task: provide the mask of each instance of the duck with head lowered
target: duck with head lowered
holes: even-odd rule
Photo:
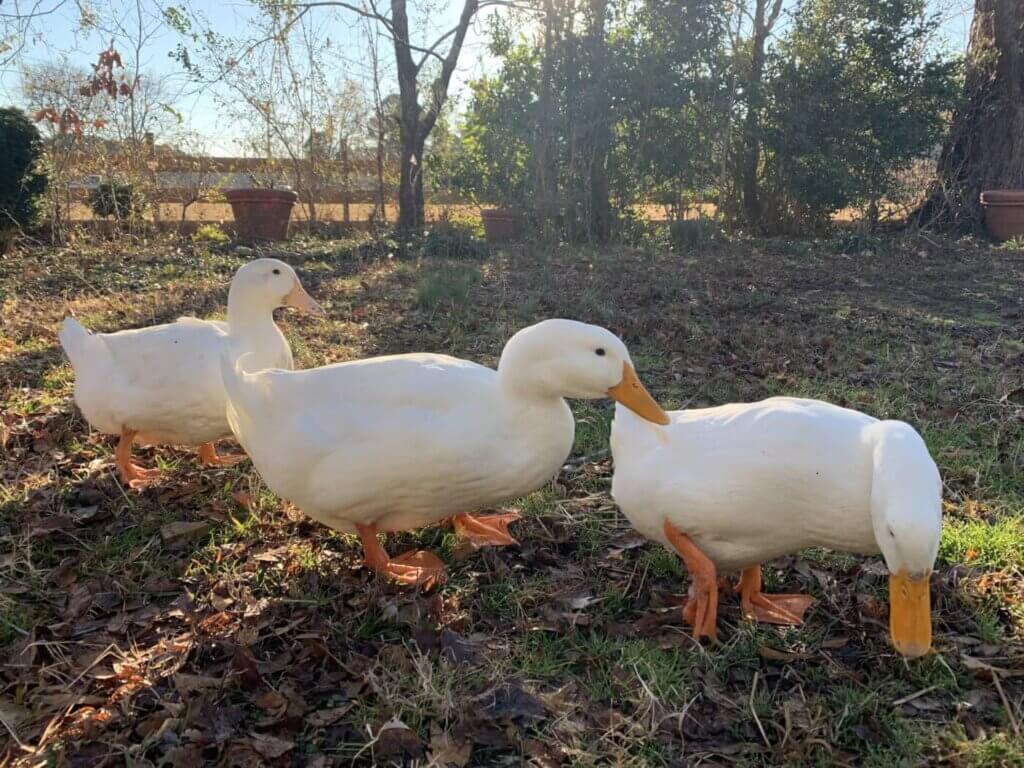
[[[555,476],[572,449],[575,421],[565,398],[613,398],[641,419],[665,424],[668,418],[639,382],[624,343],[605,328],[556,318],[520,330],[506,343],[496,370],[440,354],[408,354],[373,358],[301,371],[255,370],[248,357],[221,360],[231,428],[268,486],[313,518],[336,530],[360,535],[367,566],[402,583],[428,585],[443,579],[443,564],[434,554],[416,551],[391,559],[380,545],[376,534],[419,528],[451,517],[459,534],[478,545],[513,543],[506,526],[516,515],[472,516],[468,512],[529,494]]]
[[[929,578],[937,555],[941,530],[941,479],[921,435],[901,421],[882,421],[862,413],[815,400],[777,397],[758,402],[670,412],[671,423],[656,434],[626,409],[617,408],[610,438],[615,467],[612,489],[613,498],[638,531],[678,552],[693,580],[683,617],[694,627],[694,637],[716,637],[719,571],[741,571],[738,588],[745,617],[786,626],[799,624],[813,599],[803,595],[768,595],[761,591],[761,563],[811,546],[846,552],[882,555],[889,571],[890,632],[895,648],[908,658],[925,654],[931,647]]]
[[[231,434],[226,418],[226,401],[220,371],[220,356],[230,343],[236,354],[247,353],[255,366],[290,369],[294,366],[290,346],[274,321],[274,308],[290,306],[322,316],[323,310],[303,288],[292,267],[276,259],[256,259],[239,268],[230,284],[226,322],[183,317],[172,323],[112,333],[90,333],[74,317],[66,317],[59,335],[62,346],[75,371],[75,400],[87,421],[100,432],[121,436],[116,451],[116,462],[122,481],[135,488],[155,478],[156,471],[138,467],[131,460],[132,443],[137,440],[145,444],[199,445],[199,460],[204,464],[226,463],[215,451],[214,441]]]

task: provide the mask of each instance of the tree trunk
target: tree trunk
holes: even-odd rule
[[[936,179],[925,202],[914,216],[918,224],[956,232],[979,231],[984,220],[979,196],[985,189],[1024,188],[1024,4],[1019,0],[976,0],[969,44],[963,101],[954,114],[950,135],[940,155]]]
[[[611,142],[611,107],[607,80],[608,58],[608,48],[605,27],[607,15],[607,0],[590,0],[591,23],[588,42],[591,54],[591,74],[589,108],[590,149],[588,211],[588,226],[590,237],[598,242],[607,242],[610,238],[612,220],[608,171]]]
[[[539,111],[538,139],[535,154],[536,188],[537,192],[536,211],[544,239],[550,239],[554,233],[553,223],[557,212],[557,178],[552,168],[554,136],[553,82],[554,78],[554,40],[556,19],[553,0],[544,0],[544,30],[538,103]]]
[[[410,231],[418,227],[417,219],[421,214],[417,208],[416,182],[415,177],[419,173],[416,147],[403,130],[401,134],[402,150],[400,160],[400,168],[398,194],[398,207],[397,228],[402,231]]]
[[[746,86],[746,114],[744,122],[744,149],[742,165],[742,189],[744,210],[748,225],[753,228],[761,227],[763,213],[759,187],[760,157],[760,111],[762,107],[762,84],[766,55],[766,43],[781,11],[782,0],[756,0],[751,43],[751,64]],[[768,2],[773,2],[772,9],[768,11]]]
[[[417,229],[422,230],[425,226],[426,221],[425,216],[424,181],[423,165],[420,161],[415,167],[413,176],[414,182],[415,203],[416,217],[415,225]],[[424,147],[422,142],[417,148],[417,157],[422,158]]]
[[[440,73],[431,85],[429,93],[431,98],[428,108],[421,113],[417,78],[426,57],[418,64],[413,60],[406,4],[406,0],[391,0],[392,15],[390,23],[395,52],[399,87],[400,119],[400,137],[402,148],[399,187],[398,229],[403,230],[422,228],[424,223],[423,168],[422,153],[427,139],[438,118],[446,100],[448,88],[469,26],[478,9],[478,0],[465,0],[458,24],[450,33],[452,40],[447,54],[442,61]]]

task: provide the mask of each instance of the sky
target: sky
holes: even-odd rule
[[[224,121],[216,101],[208,90],[198,91],[183,74],[179,63],[170,57],[181,38],[158,21],[162,8],[174,4],[174,0],[112,0],[94,5],[101,17],[115,18],[137,30],[137,9],[142,8],[143,27],[152,30],[140,58],[143,69],[167,78],[176,97],[176,106],[184,121],[183,128],[203,136],[207,151],[216,155],[231,155],[239,153],[238,132]],[[43,7],[57,7],[56,11],[37,21],[16,60],[0,70],[0,100],[19,104],[23,67],[66,57],[72,64],[87,68],[110,41],[110,32],[81,28],[80,3],[67,0],[42,0]],[[356,80],[367,77],[362,28],[356,25],[354,13],[332,9],[314,9],[316,24],[327,32],[343,53],[339,67]],[[485,40],[486,14],[501,12],[493,8],[482,13],[469,32],[450,92],[456,98],[465,91],[466,83],[495,68],[495,63],[487,54]],[[228,36],[246,36],[254,11],[252,4],[244,0],[187,0],[191,9],[208,20],[210,27]],[[927,0],[943,17],[943,43],[953,50],[964,50],[970,25],[971,0]],[[456,23],[462,0],[425,0],[416,6],[424,10],[412,23],[422,40],[433,39]],[[382,41],[382,57],[392,58],[386,39]],[[786,0],[789,7],[797,0]]]

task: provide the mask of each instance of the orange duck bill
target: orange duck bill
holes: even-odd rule
[[[668,416],[644,387],[630,363],[624,361],[622,379],[620,383],[610,388],[607,392],[608,396],[631,410],[639,416],[655,424],[666,425],[671,422]]]

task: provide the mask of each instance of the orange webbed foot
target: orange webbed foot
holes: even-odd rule
[[[443,583],[445,579],[445,568],[443,563],[435,554],[422,550],[413,550],[391,559],[378,571],[401,584],[409,586],[420,586],[427,590],[437,584]]]
[[[682,611],[683,619],[692,626],[694,640],[706,637],[717,641],[718,578],[714,564],[696,545],[687,535],[677,530],[666,520],[663,527],[667,540],[680,556],[691,576],[692,581],[689,592],[689,598]]]
[[[454,516],[452,521],[456,534],[470,543],[475,547],[513,545],[519,543],[508,531],[508,524],[521,518],[518,512],[510,512],[503,514],[475,517],[465,513]]]
[[[158,469],[147,469],[134,464],[131,457],[131,450],[136,431],[123,428],[115,453],[115,461],[122,483],[133,489],[144,487],[161,475]]]
[[[217,454],[214,442],[207,442],[199,446],[198,456],[200,464],[204,466],[232,466],[242,461],[247,457],[243,454],[235,454],[223,456]]]
[[[364,548],[364,565],[379,574],[392,579],[401,584],[411,586],[421,586],[425,589],[444,582],[445,578],[444,563],[435,555],[425,551],[411,551],[394,558],[390,558],[377,539],[376,525],[355,524]]]
[[[741,595],[741,609],[744,617],[760,622],[786,626],[797,626],[802,624],[805,612],[816,601],[813,597],[797,594],[788,594],[768,595],[761,591],[762,583],[760,566],[753,566],[744,570],[736,590]]]

